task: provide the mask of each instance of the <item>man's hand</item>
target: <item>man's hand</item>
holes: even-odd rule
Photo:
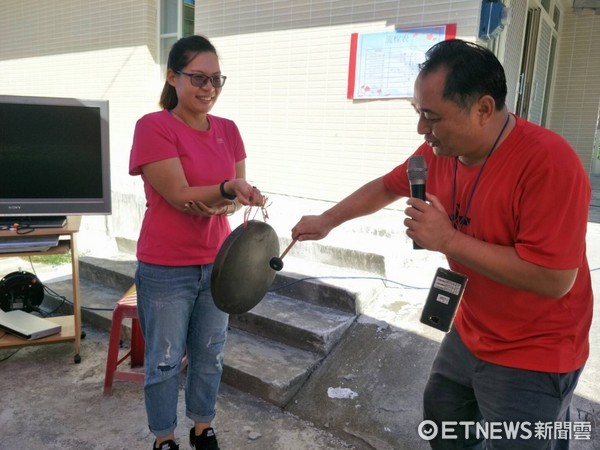
[[[319,215],[315,215],[303,216],[297,224],[292,229],[292,239],[301,241],[308,240],[318,240],[327,236],[332,228],[325,216],[323,214]]]
[[[446,254],[445,250],[457,232],[453,227],[450,221],[447,213],[436,196],[429,194],[425,194],[429,203],[417,198],[410,198],[406,201],[409,206],[405,209],[405,213],[408,217],[404,220],[404,224],[407,228],[406,233],[408,237],[427,250],[436,251]]]

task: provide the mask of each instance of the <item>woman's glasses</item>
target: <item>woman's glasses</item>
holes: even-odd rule
[[[189,77],[191,82],[192,86],[201,88],[205,86],[209,80],[214,88],[222,88],[224,85],[227,77],[223,75],[207,76],[200,74],[187,73],[182,71],[175,71],[176,74],[184,75]]]

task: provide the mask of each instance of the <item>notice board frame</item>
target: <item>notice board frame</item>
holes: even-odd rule
[[[437,25],[399,28],[391,31],[368,33],[355,33],[351,35],[347,98],[354,100],[363,100],[401,98],[412,98],[414,81],[418,73],[418,65],[425,61],[425,52],[438,42],[456,38],[456,24]]]

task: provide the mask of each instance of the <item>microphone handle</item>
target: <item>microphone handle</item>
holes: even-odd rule
[[[425,183],[419,184],[414,183],[416,184],[411,183],[410,185],[411,191],[411,197],[418,198],[422,200],[425,200],[425,193],[426,189],[425,187]],[[422,249],[424,248],[420,246],[415,242],[413,241],[413,249]]]
[[[426,198],[425,193],[426,189],[425,188],[425,183],[419,184],[410,184],[411,192],[411,197],[418,198],[425,201]]]

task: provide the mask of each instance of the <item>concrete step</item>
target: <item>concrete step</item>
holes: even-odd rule
[[[316,269],[316,267],[326,267],[323,263],[311,263],[312,269],[309,274],[283,271],[277,273],[274,281],[269,291],[284,296],[300,299],[306,302],[329,307],[352,313],[356,312],[359,292],[342,286],[323,282],[313,275],[319,271],[327,273],[334,270],[339,276],[342,272],[337,268]],[[128,289],[133,282],[137,262],[130,256],[124,255],[122,259],[110,258],[101,258],[86,256],[80,258],[80,276],[107,286],[113,287],[124,291]],[[373,294],[369,289],[369,295]],[[356,272],[345,272],[351,274]],[[296,269],[301,268],[296,265]]]
[[[80,278],[91,280],[103,285],[118,289],[123,293],[134,283],[134,277],[137,263],[133,256],[129,255],[120,255],[110,258],[101,258],[89,256],[79,257]]]
[[[89,326],[109,332],[112,321],[112,314],[115,304],[123,296],[124,290],[106,285],[89,279],[80,277],[80,301],[83,332]],[[50,312],[54,315],[69,315],[73,313],[73,301],[71,277],[63,277],[59,279],[42,281],[46,288],[46,295],[41,306],[45,312]],[[130,336],[130,321],[126,321],[122,329],[122,338],[126,343]]]
[[[233,328],[229,330],[225,351],[225,362],[223,374],[223,382],[238,389],[268,401],[283,408],[300,389],[310,375],[323,359],[320,355],[300,349],[237,329]]]
[[[299,390],[325,356],[279,341],[270,339],[259,334],[246,331],[238,329],[233,322],[229,332],[225,350],[223,382],[283,408]],[[110,332],[112,311],[116,302],[123,294],[121,290],[109,287],[85,278],[80,278],[80,299],[82,306],[82,331],[84,335],[88,326]],[[72,289],[70,279],[64,277],[59,280],[53,280],[44,283],[48,291],[41,306],[43,310],[57,315],[72,314]],[[123,324],[121,334],[123,347],[130,347],[131,323],[128,319]],[[310,336],[319,334],[296,327],[297,336],[318,339]],[[333,343],[333,337],[326,332],[320,332],[327,337],[319,339]],[[85,339],[82,343],[82,355],[85,359]],[[305,319],[303,323],[308,323],[308,327],[314,330],[315,326]],[[271,335],[276,332],[262,330],[261,334]],[[264,324],[269,325],[270,319],[263,318]],[[298,304],[297,300],[287,300]],[[347,328],[353,320],[348,320]],[[289,342],[293,339],[283,339]]]
[[[268,292],[265,298],[254,308],[245,314],[229,316],[231,326],[243,330],[305,350],[325,355],[332,349],[355,319],[356,315],[317,305],[311,305],[300,300]]]
[[[345,289],[343,279],[338,285],[322,282],[316,277],[282,271],[278,273],[271,292],[252,310],[245,314],[231,317],[230,330],[225,352],[223,382],[279,406],[285,406],[298,391],[316,368],[341,339],[356,317],[355,308],[361,297],[361,289]],[[133,282],[136,261],[130,257],[104,258],[85,256],[80,258],[80,296],[84,326],[88,324],[109,331],[114,305]],[[70,275],[46,284],[58,294],[72,300]],[[127,322],[121,331],[125,346],[129,346],[130,326]],[[60,305],[59,299],[47,308],[62,307],[65,313],[71,313],[72,307],[67,303]],[[367,290],[372,296],[372,290],[370,286]]]
[[[300,244],[293,246],[288,254],[291,256],[309,261],[314,261],[340,267],[346,267],[382,276],[386,275],[386,264],[385,255],[374,252],[367,249],[345,248],[325,242],[315,241],[305,241]],[[280,248],[286,249],[291,242],[291,238],[279,237]],[[363,241],[367,238],[362,237]]]
[[[303,302],[320,306],[324,306],[350,313],[355,313],[359,302],[358,293],[323,281],[317,277],[309,274],[283,271],[277,273],[269,292],[279,295],[303,301]]]

